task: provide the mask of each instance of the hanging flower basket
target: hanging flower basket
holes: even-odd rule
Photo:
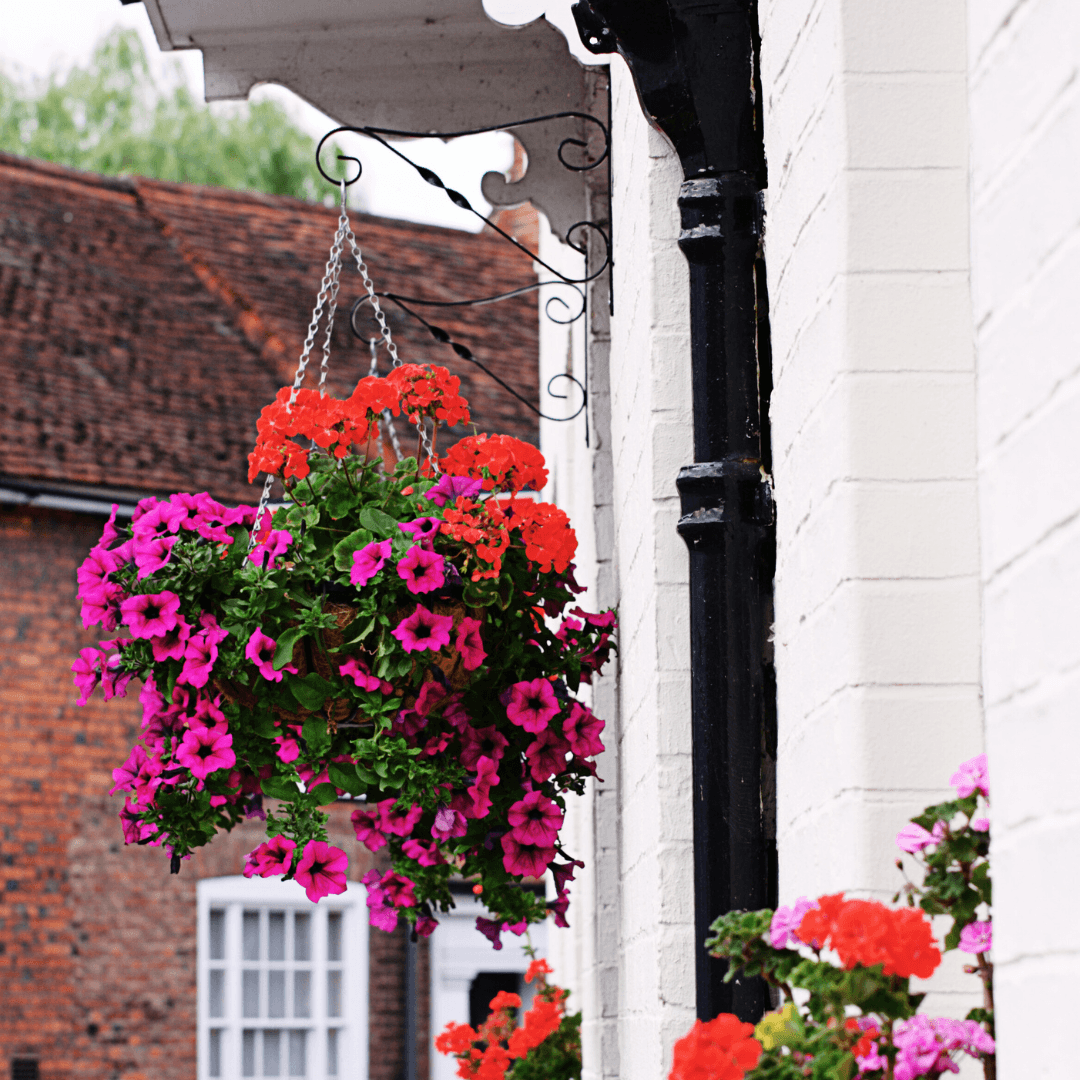
[[[569,881],[578,865],[559,840],[568,793],[581,793],[601,750],[602,723],[575,696],[613,649],[614,615],[576,609],[572,563],[577,541],[564,512],[532,497],[548,477],[538,450],[509,436],[468,435],[437,460],[427,425],[468,423],[469,412],[456,379],[443,368],[400,364],[385,378],[365,377],[345,402],[294,385],[263,410],[249,472],[282,480],[286,499],[273,513],[252,507],[225,508],[205,493],[141,501],[129,527],[117,527],[114,514],[78,574],[84,624],[124,635],[82,651],[73,668],[83,703],[99,684],[106,698],[124,695],[131,678],[142,679],[143,729],[112,790],[127,793],[121,817],[126,842],[165,846],[175,872],[188,853],[248,818],[265,816],[268,839],[249,855],[245,874],[295,876],[312,900],[345,890],[346,855],[328,844],[325,805],[351,796],[356,837],[374,852],[388,847],[392,870],[366,876],[372,924],[390,931],[402,915],[423,935],[436,927],[435,913],[451,908],[450,877],[471,878],[493,917],[479,924],[492,939],[545,917],[550,907],[564,925]],[[397,415],[414,424],[425,452],[393,463],[383,460],[381,428]],[[552,870],[558,899],[546,904],[520,883]]]

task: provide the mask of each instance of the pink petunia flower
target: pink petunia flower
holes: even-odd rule
[[[547,845],[520,842],[511,831],[500,838],[503,851],[503,865],[508,873],[537,877],[541,877],[556,854],[555,847]]]
[[[549,867],[555,885],[557,896],[561,898],[568,894],[567,882],[574,880],[574,868],[584,868],[585,863],[579,860],[573,860],[568,863],[562,864],[552,863]]]
[[[294,762],[300,757],[300,749],[299,742],[294,738],[287,736],[276,736],[273,741],[277,746],[277,754],[278,758],[282,763],[287,764]]]
[[[403,559],[397,563],[397,571],[411,593],[420,594],[431,592],[442,587],[445,579],[443,571],[444,557],[432,551],[427,551],[418,545],[414,545]]]
[[[424,915],[418,917],[415,924],[415,930],[418,935],[425,938],[430,936],[438,926],[438,920],[431,916]]]
[[[387,839],[380,826],[381,814],[379,808],[375,807],[367,810],[360,808],[355,809],[350,817],[354,827],[356,839],[365,845],[370,852],[376,852],[387,845]]]
[[[155,662],[161,662],[168,659],[183,659],[192,628],[182,616],[178,616],[175,626],[165,634],[150,640]]]
[[[555,802],[538,791],[532,791],[525,794],[524,798],[512,804],[509,809],[507,819],[513,836],[519,843],[530,844],[545,848],[553,845],[564,820],[564,815]]]
[[[447,690],[439,683],[432,678],[423,683],[413,707],[417,714],[423,717],[428,717],[431,713],[447,696]]]
[[[264,877],[283,875],[289,871],[296,847],[295,841],[279,835],[259,845],[248,857],[248,861],[254,864],[254,873]],[[253,876],[247,874],[245,866],[245,876]]]
[[[180,599],[175,593],[166,590],[160,593],[132,596],[122,602],[120,608],[123,620],[130,629],[133,637],[144,639],[160,637],[176,626],[179,616]]]
[[[468,725],[460,732],[462,745],[461,762],[468,770],[475,770],[482,755],[496,762],[500,761],[508,745],[508,740],[493,726],[482,729],[476,729]]]
[[[503,947],[500,936],[504,929],[506,924],[487,919],[483,917],[477,917],[476,922],[476,929],[491,941],[494,950],[499,951]]]
[[[146,842],[158,832],[158,825],[142,819],[142,811],[128,800],[118,815],[121,823],[125,844],[140,844]]]
[[[164,537],[158,536],[149,539],[141,540],[136,538],[133,543],[133,551],[135,564],[138,568],[137,580],[141,580],[149,576],[170,562],[172,550],[177,540],[175,536]]]
[[[293,535],[288,530],[271,530],[265,540],[255,546],[248,555],[248,560],[260,568],[264,567],[268,570],[274,570],[277,565],[277,558],[285,554],[293,541]]]
[[[913,854],[919,853],[927,847],[937,843],[938,839],[934,834],[914,822],[910,822],[898,832],[896,839],[897,846],[903,851]]]
[[[443,865],[446,861],[439,851],[437,844],[431,842],[427,843],[414,839],[410,839],[403,842],[402,849],[405,855],[417,861],[420,866],[429,867]]]
[[[474,670],[480,667],[487,656],[480,633],[481,621],[474,618],[464,617],[459,625],[455,642],[455,647],[461,656],[463,667],[467,670]]]
[[[428,551],[432,551],[432,542],[438,534],[442,522],[439,518],[431,517],[423,517],[407,523],[399,523],[399,529]]]
[[[184,654],[185,664],[176,682],[199,688],[204,687],[208,681],[218,655],[217,645],[206,633],[202,632],[190,638],[187,643]]]
[[[175,534],[179,530],[181,522],[187,517],[187,511],[183,506],[175,505],[171,501],[159,502],[154,499],[154,505],[143,512],[136,511],[132,518],[132,532],[136,541],[145,541],[168,534]]]
[[[236,764],[236,758],[232,748],[232,735],[209,728],[198,727],[187,729],[175,753],[175,758],[178,763],[189,769],[192,775],[201,780],[218,769],[231,768]]]
[[[252,634],[245,649],[245,656],[254,663],[262,676],[269,681],[280,682],[285,671],[295,674],[297,670],[294,665],[288,665],[281,670],[274,670],[273,659],[277,642],[261,631],[261,627],[257,627]]]
[[[453,621],[452,616],[440,616],[417,604],[414,613],[402,621],[392,632],[392,636],[397,638],[406,652],[429,650],[437,651],[449,644]]]
[[[95,648],[87,647],[80,650],[79,656],[70,667],[73,673],[73,681],[81,696],[76,704],[81,706],[85,705],[101,679],[102,659],[100,651]]]
[[[512,686],[510,700],[507,706],[507,714],[511,722],[529,732],[535,734],[544,730],[552,718],[559,714],[560,708],[550,681],[542,677],[533,680],[518,682]]]
[[[526,748],[526,758],[529,764],[530,774],[536,783],[542,783],[552,776],[562,773],[566,766],[566,755],[570,748],[569,743],[554,730],[550,728],[541,732],[535,741]]]
[[[458,497],[474,498],[482,490],[482,480],[465,477],[451,476],[445,473],[440,476],[438,483],[426,492],[424,497],[435,503],[439,507],[445,506],[447,502],[455,503]]]
[[[770,942],[774,948],[797,948],[803,943],[797,935],[797,931],[807,913],[818,908],[818,902],[800,896],[792,907],[782,906],[775,910],[769,932]]]
[[[390,540],[371,542],[362,549],[355,551],[353,555],[353,562],[350,574],[350,581],[355,586],[361,587],[367,584],[376,574],[380,572],[390,557],[392,546]]]
[[[990,822],[988,818],[982,817],[971,820],[971,828],[977,832],[988,832],[990,828]]]
[[[605,721],[597,717],[587,708],[575,702],[572,707],[570,716],[563,721],[563,732],[574,754],[583,757],[594,756],[604,751],[604,745],[599,736],[605,725]]]
[[[482,755],[477,761],[476,770],[476,781],[466,790],[471,802],[471,812],[467,812],[467,816],[482,818],[488,814],[491,808],[490,789],[501,782],[497,771],[497,762]]]
[[[380,816],[379,828],[384,832],[404,837],[409,837],[423,813],[423,808],[418,804],[414,804],[406,811],[398,811],[394,809],[397,799],[391,798],[378,802]]]
[[[366,886],[368,894],[366,903],[369,909],[369,920],[372,925],[386,932],[392,932],[397,926],[399,916],[391,899],[381,885],[382,877],[378,870],[372,869],[362,878],[362,883]]]
[[[980,754],[974,758],[962,763],[950,779],[950,783],[956,787],[958,796],[963,799],[978,790],[983,796],[989,796],[988,783],[987,760],[986,754]]]
[[[304,887],[308,898],[312,902],[318,902],[323,896],[344,893],[347,887],[346,873],[349,861],[345,852],[322,841],[313,840],[308,842],[295,872],[295,880]]]
[[[116,629],[120,621],[120,604],[126,595],[118,584],[107,581],[101,581],[94,584],[83,584],[79,590],[79,598],[81,602],[81,619],[85,628],[89,628],[100,623],[106,631],[110,632]]]
[[[367,664],[361,660],[351,658],[338,667],[340,674],[353,679],[355,685],[361,689],[371,692],[381,689],[384,694],[392,692],[393,688],[391,684],[371,674]]]
[[[459,810],[447,807],[440,807],[436,812],[431,832],[432,837],[440,841],[465,835],[468,827],[464,814]]]
[[[988,921],[983,922],[977,921],[969,924],[962,929],[959,942],[959,949],[968,953],[975,954],[989,952],[992,946],[992,923]]]

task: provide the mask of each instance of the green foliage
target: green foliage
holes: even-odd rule
[[[330,189],[314,167],[315,141],[294,125],[279,103],[265,101],[241,106],[222,116],[198,101],[184,84],[167,90],[156,83],[137,32],[116,29],[99,43],[87,68],[73,67],[66,75],[32,87],[18,84],[0,73],[0,150],[109,175],[132,175],[292,196],[309,200],[320,200]],[[327,167],[338,164],[332,147],[324,155]]]

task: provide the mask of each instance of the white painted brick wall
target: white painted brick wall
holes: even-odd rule
[[[1069,1074],[1073,1055],[1069,1031],[1044,1021],[1044,1002],[1067,999],[1080,976],[1080,933],[1061,913],[1074,911],[1080,879],[1080,790],[1066,770],[1080,752],[1080,727],[1076,719],[1080,674],[1080,640],[1075,613],[1080,607],[1080,332],[1076,318],[1080,276],[1080,9],[1072,0],[984,0],[969,9],[972,266],[975,323],[977,328],[980,510],[983,528],[984,670],[987,739],[994,803],[995,975],[1000,1071],[1003,1080],[1048,1080]]]
[[[973,345],[969,289],[965,3],[952,0],[762,0],[763,77],[770,183],[766,240],[774,348],[773,449],[778,518],[776,634],[779,693],[778,832],[781,899],[839,889],[888,899],[900,883],[893,837],[906,818],[945,793],[954,764],[981,751],[979,550]],[[962,1015],[977,1000],[978,988],[953,956],[931,985],[931,1011]]]

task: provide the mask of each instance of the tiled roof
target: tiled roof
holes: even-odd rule
[[[336,225],[337,211],[287,198],[142,179],[111,179],[0,153],[0,483],[6,478],[135,491],[209,490],[220,498],[251,499],[256,489],[246,485],[246,461],[260,408],[292,377]],[[496,294],[536,281],[530,260],[500,240],[441,228],[355,215],[351,219],[377,289],[446,300]],[[482,307],[424,312],[530,400],[537,398],[537,310],[534,295]],[[537,441],[536,418],[488,377],[433,340],[428,332],[389,306],[388,316],[403,359],[444,364],[460,377],[477,427]],[[364,290],[358,273],[345,270],[328,383],[335,394],[347,393],[369,365],[369,350],[346,330],[347,309]]]

